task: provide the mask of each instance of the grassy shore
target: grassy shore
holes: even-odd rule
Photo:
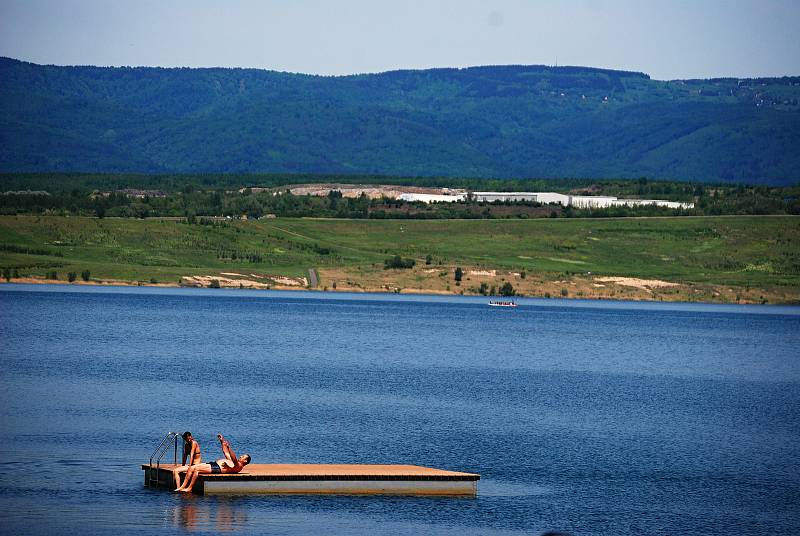
[[[483,282],[488,290],[509,281],[517,291],[530,296],[786,303],[800,301],[800,217],[739,217],[522,220],[382,220],[280,219],[201,225],[172,220],[101,219],[73,217],[4,216],[0,218],[0,266],[30,280],[45,280],[53,271],[62,282],[69,273],[91,272],[90,280],[158,284],[187,284],[187,276],[198,276],[203,285],[219,277],[223,286],[286,287],[292,278],[301,287],[310,267],[318,270],[320,290],[478,293]],[[384,270],[384,260],[396,254],[417,261],[413,269]],[[462,267],[465,275],[458,286],[453,275],[456,266]]]

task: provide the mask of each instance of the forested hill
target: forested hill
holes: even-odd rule
[[[0,171],[57,171],[186,173],[205,172],[292,172],[495,177],[636,177],[793,185],[800,181],[800,78],[656,81],[641,73],[570,67],[505,66],[387,72],[379,74],[326,77],[250,69],[193,69],[73,67],[43,66],[0,57]]]

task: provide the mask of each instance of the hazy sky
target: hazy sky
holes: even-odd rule
[[[436,0],[420,1],[342,0],[338,1],[156,0],[0,0],[0,55],[41,63],[65,65],[236,66],[322,74],[340,74],[410,68],[496,64],[538,64],[579,65],[643,71],[658,79],[722,76],[751,76],[800,75],[800,0],[677,0],[673,1],[621,0],[540,1],[536,0]]]

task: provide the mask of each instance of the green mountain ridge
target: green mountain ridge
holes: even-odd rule
[[[407,70],[333,77],[251,69],[45,66],[0,57],[0,172],[37,172],[244,173],[275,172],[519,178],[524,177],[649,178],[782,185],[800,182],[800,77],[657,81],[642,73],[580,67],[504,66]]]

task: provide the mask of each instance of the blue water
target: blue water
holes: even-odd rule
[[[483,299],[305,293],[0,285],[0,531],[4,534],[172,534],[229,532],[252,534],[537,534],[556,529],[576,535],[800,533],[800,308],[522,299],[517,310],[489,308]],[[169,430],[191,430],[200,441],[206,458],[217,457],[216,432],[226,433],[237,452],[250,452],[257,463],[408,463],[481,473],[478,498],[254,496],[228,497],[185,496],[144,488],[141,468],[159,438]]]

